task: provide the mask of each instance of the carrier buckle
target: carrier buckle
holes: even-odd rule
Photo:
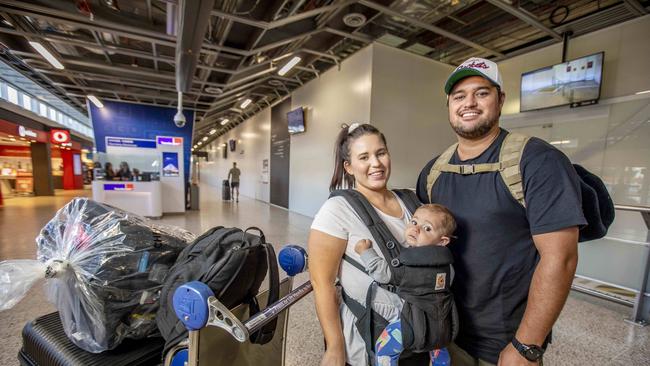
[[[466,175],[475,173],[474,165],[460,165],[460,174]]]

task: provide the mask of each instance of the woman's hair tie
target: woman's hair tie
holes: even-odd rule
[[[348,134],[351,134],[354,130],[360,126],[360,124],[358,123],[352,123],[348,128]]]

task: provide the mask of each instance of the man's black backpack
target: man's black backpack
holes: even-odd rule
[[[164,353],[187,337],[187,331],[175,314],[172,304],[172,299],[176,288],[187,282],[196,280],[207,284],[212,290],[219,301],[231,309],[240,304],[248,304],[251,317],[260,310],[255,298],[265,277],[269,272],[269,292],[268,305],[279,299],[279,275],[275,253],[271,244],[265,242],[265,237],[260,229],[252,227],[243,231],[237,228],[225,228],[220,226],[209,230],[182,251],[166,278],[163,287],[157,319],[157,325],[166,341]],[[264,344],[272,340],[276,325],[276,321],[272,321],[250,337],[251,343]],[[249,233],[249,229],[259,231],[259,236]]]
[[[432,248],[448,251],[439,257],[444,263],[425,263],[410,250],[419,248],[402,248],[370,203],[360,192],[353,190],[338,190],[331,193],[330,197],[341,196],[345,198],[369,230],[383,255],[390,265],[391,275],[390,283],[386,285],[373,282],[367,292],[365,304],[360,303],[342,291],[343,301],[357,319],[356,326],[366,345],[366,351],[371,364],[374,364],[374,344],[389,322],[371,308],[373,296],[378,286],[396,293],[405,301],[400,316],[404,350],[400,359],[408,358],[408,362],[419,362],[419,355],[412,355],[412,351],[421,353],[444,347],[452,341],[458,332],[458,315],[448,282],[437,293],[433,301],[420,299],[414,294],[402,291],[399,286],[403,278],[407,277],[406,271],[411,270],[417,273],[420,267],[434,265],[446,278],[450,278],[450,265],[453,260],[447,247]],[[412,215],[421,204],[413,191],[406,189],[394,190]],[[343,259],[361,271],[367,273],[363,265],[345,254]],[[435,281],[431,281],[431,290],[436,286]],[[427,290],[427,296],[432,293]]]

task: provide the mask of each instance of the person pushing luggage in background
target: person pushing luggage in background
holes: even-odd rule
[[[228,177],[229,181],[230,179],[230,186],[232,190],[233,199],[238,203],[239,191],[240,177],[241,173],[240,169],[237,168],[237,163],[233,161],[233,167],[229,170]]]

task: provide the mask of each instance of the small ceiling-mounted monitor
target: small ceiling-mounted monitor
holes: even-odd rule
[[[522,74],[520,96],[520,112],[566,105],[577,106],[595,104],[600,98],[604,52],[600,52],[592,55],[586,56],[562,63],[529,72]]]
[[[305,127],[304,108],[300,107],[287,113],[288,127],[288,133],[293,134],[301,133],[305,132]]]

